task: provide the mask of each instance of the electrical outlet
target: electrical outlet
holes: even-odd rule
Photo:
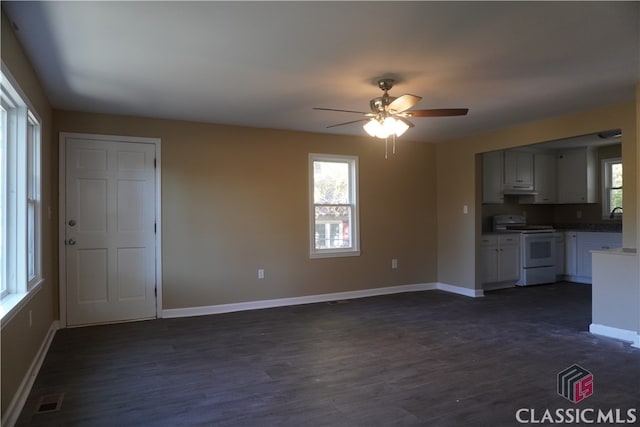
[[[463,214],[467,214],[469,213],[469,209],[468,205],[464,204],[466,205],[463,205]]]
[[[259,270],[258,268],[258,279],[264,279],[264,269],[260,268]]]
[[[391,262],[391,268],[393,269],[397,269],[398,267],[398,260],[396,259],[392,259]]]

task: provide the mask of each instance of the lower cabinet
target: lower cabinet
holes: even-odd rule
[[[592,283],[592,250],[611,249],[622,247],[622,237],[621,233],[607,232],[567,232],[565,235],[565,251],[566,259],[565,276],[568,280],[583,283]]]
[[[592,250],[596,250],[620,248],[622,245],[621,233],[589,232],[577,232],[577,275],[581,277],[588,277],[591,284],[592,270]]]
[[[556,261],[555,259],[556,275],[558,277],[562,277],[565,273],[565,232],[555,232],[554,235],[556,247]]]
[[[515,282],[520,279],[520,245],[519,234],[506,234],[504,235],[483,235],[481,241],[482,273],[482,283]]]

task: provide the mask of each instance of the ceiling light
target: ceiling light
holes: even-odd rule
[[[363,127],[364,129],[370,136],[385,139],[391,136],[401,136],[409,127],[409,125],[403,121],[390,116],[383,119],[379,118],[373,118],[366,123]]]

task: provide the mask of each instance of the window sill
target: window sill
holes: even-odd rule
[[[310,256],[311,259],[320,258],[326,258],[347,257],[351,257],[360,256],[360,250],[356,251],[349,251],[327,252],[319,252],[311,253]]]
[[[29,291],[22,293],[15,293],[7,295],[0,300],[0,320],[1,328],[4,328],[19,311],[42,289],[43,279],[36,283]]]

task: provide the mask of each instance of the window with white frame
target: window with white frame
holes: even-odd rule
[[[26,99],[20,93],[16,84],[12,83],[8,75],[3,71],[1,76],[0,113],[0,294],[3,298],[13,294],[22,294],[27,292],[42,280],[41,261],[41,200],[40,196],[41,176],[40,153],[40,122],[35,113],[29,109]]]
[[[358,158],[353,156],[309,154],[310,207],[310,257],[317,257],[355,256],[359,254],[358,193]]]
[[[603,191],[602,195],[603,217],[610,219],[621,218],[622,214],[623,200],[623,170],[621,158],[611,158],[602,160],[602,175]]]

